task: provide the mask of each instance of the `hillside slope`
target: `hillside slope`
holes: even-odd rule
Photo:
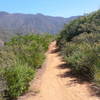
[[[80,77],[81,76],[85,78],[83,79],[90,81],[90,82],[94,82],[97,86],[100,86],[100,53],[100,10],[99,10],[84,16],[83,16],[77,19],[72,21],[71,23],[67,24],[60,34],[59,38],[58,39],[58,44],[60,51],[61,49],[61,54],[62,54],[65,60],[70,66],[70,67],[74,72],[75,73]],[[100,95],[100,88],[98,88],[99,92]]]

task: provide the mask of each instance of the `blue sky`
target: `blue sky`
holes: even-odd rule
[[[98,9],[100,9],[100,0],[0,0],[0,11],[6,11],[12,13],[29,13],[33,14],[40,13],[47,15],[55,16],[70,17],[68,16],[83,15],[84,13],[88,13],[94,11]]]

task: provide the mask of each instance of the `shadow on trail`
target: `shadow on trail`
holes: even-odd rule
[[[62,74],[57,75],[58,77],[65,78],[69,77],[73,80],[70,80],[70,83],[68,83],[65,85],[71,86],[77,84],[75,83],[83,84],[87,83],[88,84],[92,84],[90,85],[89,85],[89,89],[92,96],[95,96],[100,97],[100,87],[98,87],[85,77],[82,76],[76,73],[75,72],[74,70],[70,69],[70,65],[69,65],[65,63],[63,64],[62,64],[58,66],[57,67],[57,68],[62,69],[68,69],[68,71],[67,71]]]
[[[99,97],[100,97],[100,86],[97,87],[95,84],[92,84],[91,87],[90,87],[93,92],[92,95],[94,96],[95,95]]]
[[[59,51],[58,47],[57,49],[55,49],[50,52],[51,54],[59,52]]]
[[[70,69],[70,65],[69,65],[65,63],[63,64],[62,64],[58,66],[57,67],[57,68],[62,69],[67,69],[69,70],[65,72],[62,74],[57,75],[62,78],[71,77],[69,78],[74,78],[76,80],[73,80],[80,84],[82,84],[86,82],[90,83],[88,82],[91,82],[86,78],[76,73],[75,72],[74,70]]]
[[[91,94],[91,96],[96,96],[100,97],[100,87],[98,87],[91,82],[91,81],[86,78],[88,77],[83,77],[83,76],[76,73],[75,72],[75,71],[71,69],[70,65],[66,64],[68,63],[64,63],[56,67],[59,68],[61,70],[65,69],[69,69],[67,71],[62,74],[57,75],[58,77],[65,78],[70,77],[71,78],[70,82],[65,85],[67,85],[71,86],[77,84],[77,83],[81,84],[85,84],[85,83],[90,85],[88,85],[89,89],[89,90]],[[61,54],[59,48],[57,48],[50,51],[51,54],[57,53],[57,56],[61,57],[61,61],[64,62],[65,62],[64,59]]]

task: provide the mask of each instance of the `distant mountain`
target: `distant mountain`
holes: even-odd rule
[[[52,34],[58,33],[62,28],[63,28],[64,24],[68,23],[72,20],[76,18],[77,18],[77,16],[69,17],[70,18],[56,17],[46,16],[42,14],[35,14],[37,15],[29,14],[25,14],[17,13],[13,14],[5,12],[0,12],[0,38],[4,40],[8,39],[10,37],[13,35],[15,35],[17,33],[22,34],[26,34],[30,32],[35,33],[39,33],[39,34],[41,33],[48,32]]]

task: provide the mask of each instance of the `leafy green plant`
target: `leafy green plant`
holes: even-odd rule
[[[7,91],[11,99],[12,98],[16,98],[16,97],[21,95],[21,94],[25,93],[25,92],[28,88],[29,84],[29,80],[30,81],[33,79],[35,71],[30,67],[26,65],[28,64],[23,65],[19,63],[17,63],[17,64],[9,68],[8,67],[6,71],[5,69],[5,75],[4,73],[5,76],[5,80],[6,78],[8,88]]]
[[[3,73],[2,74],[2,78],[5,80],[2,80],[2,83],[4,82],[6,83],[5,86],[4,87],[5,89],[1,92],[4,93],[5,93],[6,90],[6,94],[5,94],[10,100],[13,99],[14,99],[26,92],[28,89],[29,83],[34,77],[35,72],[37,69],[37,68],[41,67],[42,64],[45,58],[45,56],[44,54],[48,48],[49,43],[54,39],[53,35],[47,34],[41,34],[43,35],[36,34],[32,34],[30,35],[20,35],[13,37],[10,41],[6,42],[4,47],[2,48],[0,48],[0,70],[4,69]],[[3,89],[3,87],[1,87],[4,85],[3,83],[0,87],[1,88],[0,90]],[[3,95],[2,96],[3,98]]]

